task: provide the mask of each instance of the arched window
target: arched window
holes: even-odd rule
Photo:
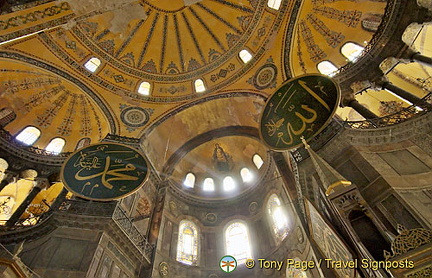
[[[267,207],[271,220],[272,229],[276,238],[280,241],[281,241],[287,236],[288,232],[288,220],[280,201],[276,194],[272,194],[269,199],[267,203]]]
[[[254,154],[253,158],[253,162],[257,168],[258,169],[260,169],[262,166],[264,162],[263,161],[260,155],[256,154]]]
[[[248,62],[252,59],[252,57],[251,53],[247,50],[244,49],[239,52],[239,56],[243,62],[244,63],[246,64]]]
[[[195,183],[195,175],[192,173],[188,173],[185,178],[183,184],[184,186],[189,188],[193,188]]]
[[[273,8],[271,9],[279,10],[281,4],[281,0],[268,0],[268,4],[267,2],[268,7]]]
[[[215,190],[214,185],[214,180],[211,178],[206,178],[204,181],[203,186],[203,190],[206,191],[213,191]]]
[[[350,61],[355,61],[361,54],[364,48],[361,46],[357,44],[350,42],[346,42],[341,48],[341,53]]]
[[[86,69],[93,73],[96,72],[96,71],[101,64],[101,63],[100,59],[96,58],[97,57],[93,57],[89,59],[84,65]]]
[[[318,69],[320,73],[325,75],[332,76],[335,74],[338,69],[337,68],[334,64],[329,61],[321,61],[317,66]]]
[[[0,110],[0,126],[5,126],[11,122],[16,118],[16,115],[14,111],[10,108],[4,108]]]
[[[198,93],[204,92],[206,89],[206,88],[202,79],[197,79],[197,81],[196,79],[194,83],[195,89],[195,91]]]
[[[226,253],[224,254],[230,255],[236,258],[238,264],[244,263],[247,258],[252,258],[252,254],[251,249],[247,226],[241,222],[234,222],[227,227],[225,231],[225,237]]]
[[[142,82],[139,87],[138,89],[138,93],[142,95],[146,95],[146,96],[150,95],[150,90],[151,86],[149,82]]]
[[[45,149],[45,150],[54,153],[52,154],[56,154],[60,153],[63,148],[65,144],[65,140],[61,138],[57,137],[57,138],[52,139]]]
[[[224,178],[223,183],[223,187],[224,191],[231,191],[235,189],[235,182],[232,177],[228,176]]]
[[[192,265],[197,263],[198,257],[198,230],[196,226],[192,221],[182,220],[180,223],[179,229],[177,249],[177,261],[185,264]]]
[[[28,126],[17,135],[15,139],[27,145],[31,145],[39,138],[41,133],[39,129],[33,126]]]
[[[240,174],[242,178],[243,182],[245,182],[245,183],[249,182],[253,180],[253,176],[252,172],[247,168],[245,167],[241,169]]]
[[[91,139],[86,137],[87,138],[83,138],[79,140],[76,146],[75,150],[77,150],[86,146],[90,145],[91,141]]]

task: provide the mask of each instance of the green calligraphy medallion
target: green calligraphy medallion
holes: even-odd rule
[[[91,200],[108,201],[115,199],[123,198],[131,194],[140,188],[146,180],[148,173],[148,164],[144,156],[134,149],[125,145],[113,143],[101,143],[88,146],[77,151],[68,158],[63,165],[61,172],[62,180],[66,188],[73,193],[83,198]]]
[[[303,136],[306,140],[310,140],[327,126],[336,110],[340,99],[340,91],[338,85],[332,80],[326,76],[318,74],[310,74],[301,76],[287,81],[268,99],[260,120],[260,134],[261,138],[267,146],[274,150],[287,150],[295,148],[302,145],[301,137]]]

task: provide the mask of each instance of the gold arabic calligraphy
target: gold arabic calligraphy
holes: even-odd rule
[[[139,179],[137,176],[133,176],[132,174],[140,174],[132,163],[128,163],[124,160],[129,160],[137,157],[137,155],[130,158],[118,159],[112,160],[110,154],[113,153],[135,153],[132,151],[105,151],[106,146],[99,146],[95,151],[81,152],[79,157],[73,166],[82,168],[76,172],[74,178],[79,181],[87,181],[83,186],[81,193],[85,190],[87,186],[92,185],[91,180],[100,177],[101,184],[108,190],[112,190],[114,186],[110,183],[114,181],[135,181]],[[93,194],[94,189],[100,186],[99,183],[95,183],[92,187],[89,195]],[[107,155],[104,159],[96,155],[97,152],[103,152]],[[127,191],[126,186],[122,186],[118,191]],[[91,174],[85,175],[86,170],[92,172]],[[95,173],[90,170],[96,170],[100,172]]]
[[[281,142],[286,145],[291,145],[294,141],[294,136],[300,137],[305,131],[313,132],[314,123],[318,116],[317,111],[305,104],[301,104],[300,106],[302,110],[296,111],[293,113],[301,122],[301,127],[296,131],[290,121],[285,118],[282,118],[275,121],[275,119],[271,119],[264,125],[267,129],[267,134],[271,137],[276,134],[278,139],[276,143],[276,147]],[[285,109],[291,112],[296,109],[296,105],[291,104],[287,107],[292,97],[297,93],[296,89],[290,94],[287,93],[292,89],[294,83],[293,81],[284,93],[280,92],[279,91],[278,96],[282,96],[275,106],[272,102],[269,106],[270,108],[266,116],[269,117],[271,113],[277,114],[279,108]],[[306,82],[298,79],[298,84],[308,93],[322,105],[329,113],[331,110],[328,104],[317,94],[313,90],[307,86]],[[280,130],[285,121],[286,120],[286,126],[287,134]],[[326,95],[328,94],[323,91],[323,87],[320,82],[316,87]],[[310,118],[303,114],[305,111],[311,114]],[[274,110],[272,110],[274,106]]]

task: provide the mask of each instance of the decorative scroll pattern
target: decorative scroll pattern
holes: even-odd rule
[[[58,133],[63,136],[69,136],[72,130],[72,125],[74,122],[75,117],[76,113],[75,114],[77,99],[77,95],[75,94],[74,93],[67,109],[67,115],[63,120],[61,124],[57,129]]]
[[[350,27],[356,27],[360,21],[361,15],[362,17],[362,12],[360,11],[355,10],[351,11],[341,11],[333,8],[327,7],[317,7],[312,10],[315,12],[329,18],[338,20],[340,22]]]
[[[407,275],[407,278],[425,278],[432,277],[432,267],[428,267],[426,268],[421,270],[417,272]]]
[[[49,109],[45,111],[42,115],[38,116],[36,120],[34,121],[41,127],[47,128],[50,124],[51,125],[53,119],[61,109],[61,108],[66,102],[69,96],[70,91],[65,91],[61,96],[52,103]]]
[[[428,243],[432,242],[432,231],[427,229],[419,228],[407,230],[403,225],[398,224],[398,230],[399,234],[394,240],[391,245],[391,249],[393,254],[385,250],[384,255],[385,259],[388,260],[399,255],[405,254],[409,251],[417,248]]]
[[[307,19],[312,25],[321,35],[325,37],[328,44],[330,47],[334,48],[341,43],[341,42],[345,37],[342,33],[334,32],[336,31],[331,31],[324,23],[324,22],[319,19],[313,14],[307,14]]]
[[[310,59],[315,62],[319,62],[327,56],[324,52],[315,42],[312,34],[310,28],[306,25],[306,21],[305,20],[301,20],[298,26],[299,26],[299,30],[307,46],[307,49],[310,54]]]

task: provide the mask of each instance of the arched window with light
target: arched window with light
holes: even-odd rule
[[[234,179],[230,176],[228,176],[223,179],[223,190],[227,192],[230,191],[234,190],[236,186]]]
[[[268,7],[273,8],[271,9],[279,10],[281,4],[281,0],[268,0],[268,4],[267,2]]]
[[[195,175],[192,173],[188,173],[185,178],[183,182],[183,185],[188,188],[194,188],[195,182]]]
[[[41,133],[39,129],[33,126],[29,126],[25,128],[14,138],[17,140],[27,145],[31,145],[40,137]]]
[[[253,180],[253,176],[252,172],[247,168],[245,167],[240,170],[240,174],[243,181],[245,183],[251,182]]]
[[[189,265],[196,265],[198,261],[198,249],[199,245],[198,238],[198,231],[197,227],[193,222],[185,220],[180,221],[178,238],[177,251],[177,261]]]
[[[346,42],[341,48],[341,52],[348,60],[353,62],[354,61],[361,55],[364,49],[363,47],[357,44],[350,42]]]
[[[225,230],[225,240],[226,254],[230,255],[236,258],[238,264],[246,262],[245,260],[252,257],[251,245],[250,242],[248,229],[245,223],[237,221],[230,224]]]
[[[329,61],[323,61],[319,63],[318,62],[317,68],[321,74],[329,76],[333,76],[335,74],[338,69],[334,64]]]
[[[214,191],[215,190],[214,181],[212,178],[207,178],[204,180],[203,187],[203,191],[210,192]]]
[[[47,151],[52,153],[53,154],[59,154],[62,150],[66,142],[65,141],[65,140],[59,137],[52,139],[45,149]]]
[[[84,67],[89,71],[93,73],[98,69],[101,64],[101,60],[95,57],[91,57],[84,65]]]
[[[247,63],[251,60],[253,56],[252,55],[248,50],[243,49],[243,50],[240,51],[239,54],[240,59],[246,64]]]
[[[91,141],[91,139],[87,137],[83,138],[81,138],[78,142],[75,149],[76,150],[80,149],[86,146],[90,145]]]
[[[194,81],[194,84],[195,90],[198,94],[199,93],[205,92],[206,88],[202,79],[198,79]]]
[[[269,199],[267,203],[267,209],[271,220],[271,224],[273,232],[275,237],[279,242],[283,240],[287,235],[288,233],[288,219],[285,212],[280,200],[276,194],[272,194]]]
[[[151,86],[149,82],[142,82],[139,87],[138,89],[138,93],[142,95],[146,96],[150,95],[150,92]]]
[[[260,155],[256,154],[255,153],[252,159],[254,164],[257,168],[258,169],[260,169],[262,166],[264,162]]]

